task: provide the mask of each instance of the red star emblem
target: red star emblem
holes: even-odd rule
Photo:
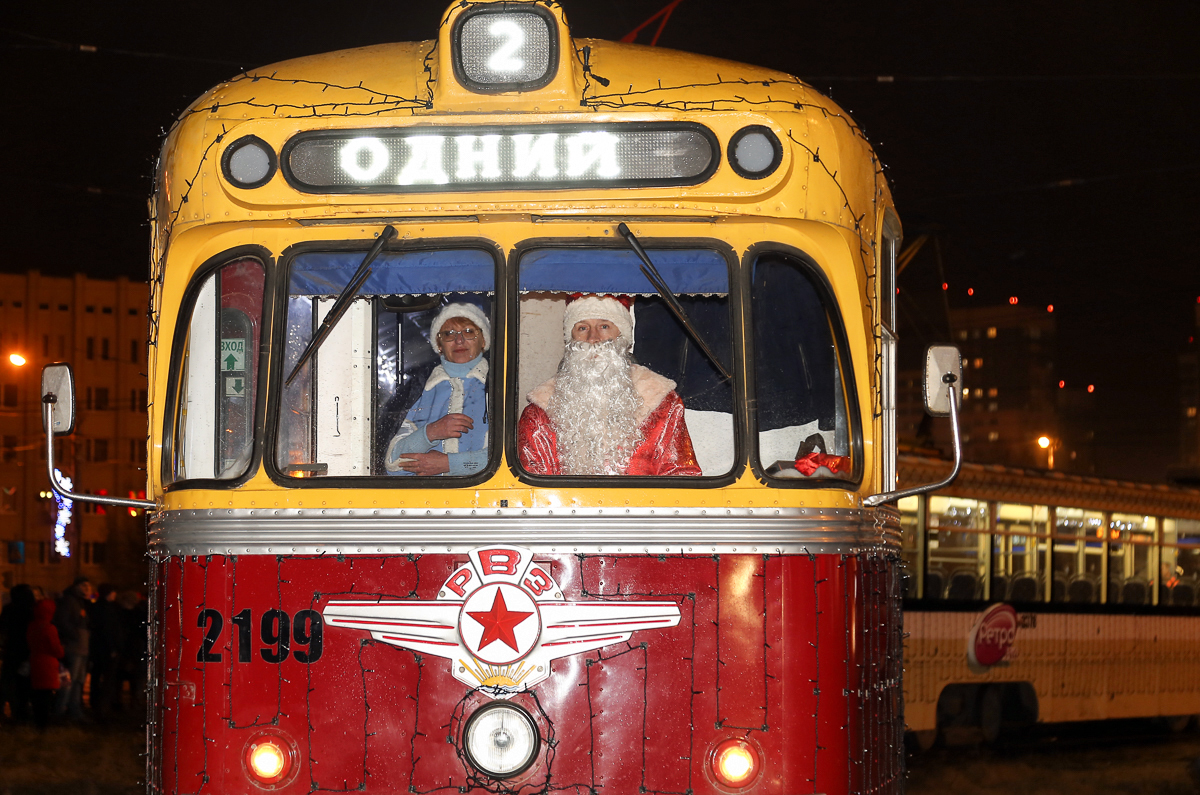
[[[513,629],[534,613],[508,610],[501,590],[497,589],[491,610],[484,612],[470,612],[466,614],[485,628],[478,645],[480,651],[496,640],[501,641],[511,649],[520,652]]]

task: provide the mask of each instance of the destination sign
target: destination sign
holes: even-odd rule
[[[402,193],[415,192],[691,185],[704,181],[716,170],[720,149],[712,132],[692,122],[596,125],[542,125],[522,127],[416,128],[309,132],[295,136],[282,150],[284,178],[296,189],[310,193]]]

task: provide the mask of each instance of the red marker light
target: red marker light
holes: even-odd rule
[[[761,761],[757,749],[745,740],[734,738],[720,743],[712,753],[711,762],[711,769],[718,782],[726,787],[739,788],[747,787],[755,781],[760,773]]]
[[[1065,388],[1065,380],[1060,380],[1058,384],[1059,388]]]
[[[1094,392],[1094,385],[1088,385],[1087,390],[1090,393]]]
[[[968,288],[967,292],[968,296],[973,296],[974,292],[973,288]]]
[[[1010,300],[1009,301],[1010,305],[1017,305],[1019,300],[1017,296],[1013,296],[1008,299]]]
[[[1053,313],[1054,311],[1054,306],[1055,305],[1051,304],[1047,306],[1047,312],[1049,313]]]
[[[948,283],[943,283],[942,285],[942,289],[945,291],[948,290]]]
[[[263,732],[253,737],[245,746],[243,760],[247,775],[255,783],[261,785],[277,785],[290,779],[296,770],[296,751],[290,742],[275,734]]]

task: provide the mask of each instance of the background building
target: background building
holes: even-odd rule
[[[1195,304],[1195,324],[1184,351],[1179,355],[1180,417],[1180,445],[1178,466],[1170,471],[1171,480],[1190,485],[1200,485],[1200,350],[1200,297]]]
[[[961,430],[966,461],[1090,473],[1094,471],[1093,458],[1095,404],[1092,384],[1068,384],[1055,375],[1056,326],[1053,312],[1046,307],[1034,309],[1011,305],[949,310],[950,341],[958,347],[963,357],[963,396]],[[930,421],[923,409],[922,372],[910,368],[898,374],[899,431],[901,442],[914,449],[939,450],[948,457],[951,449],[949,423]]]
[[[48,277],[32,271],[22,274],[0,274],[0,581],[6,589],[19,581],[41,586],[49,592],[63,590],[80,574],[123,588],[139,588],[145,580],[144,512],[75,503],[66,533],[70,556],[58,555],[54,543],[56,500],[49,498],[40,399],[40,369],[48,362],[65,361],[73,365],[76,377],[77,422],[75,435],[56,441],[56,462],[78,491],[119,496],[144,496],[147,427],[146,318],[149,285],[124,279],[97,280],[78,274],[70,278]],[[14,354],[25,358],[22,366],[9,357]]]

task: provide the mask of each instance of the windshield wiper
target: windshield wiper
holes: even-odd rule
[[[391,225],[387,225],[369,250],[358,268],[336,299],[321,325],[308,344],[285,382],[285,387],[291,384],[301,369],[316,352],[345,313],[371,273],[371,265],[387,243],[397,235],[396,229]]]
[[[659,272],[648,256],[646,252],[627,225],[623,222],[618,224],[617,230],[626,240],[641,260],[641,271],[663,299],[667,306],[692,339],[725,379],[731,380],[730,373],[703,339],[700,333],[690,321],[675,295],[670,290]]]

